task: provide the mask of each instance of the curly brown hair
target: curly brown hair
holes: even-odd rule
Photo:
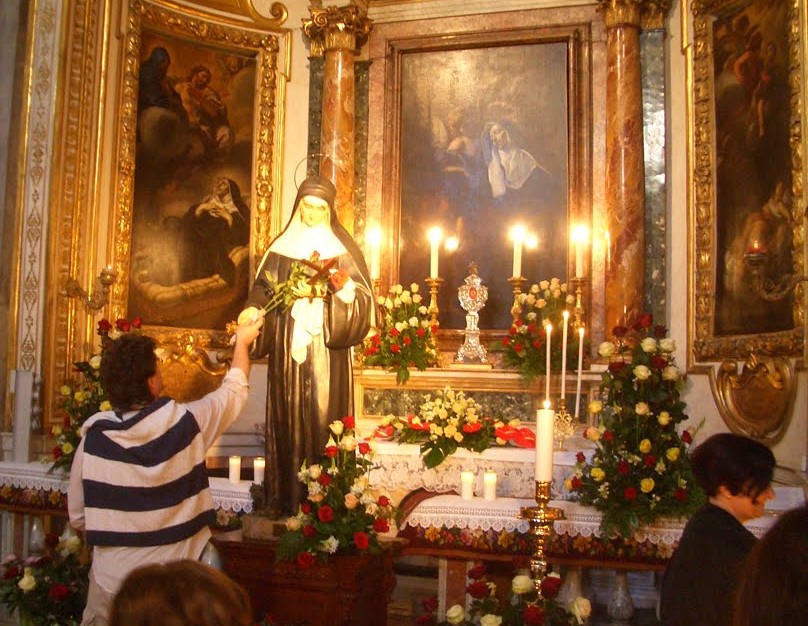
[[[126,333],[108,343],[101,358],[100,377],[104,388],[108,394],[110,402],[115,410],[126,411],[149,403],[154,399],[148,385],[148,381],[157,371],[157,357],[154,352],[156,345],[155,340],[148,336]]]

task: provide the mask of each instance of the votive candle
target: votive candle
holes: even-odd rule
[[[548,323],[545,325],[546,339],[546,384],[545,403],[550,403],[550,388],[551,366],[551,346],[552,324]]]
[[[260,485],[264,482],[265,472],[265,457],[258,457],[254,459],[253,467],[254,473],[253,482]]]
[[[473,493],[474,473],[469,470],[462,471],[460,476],[461,480],[461,499],[465,500],[469,500],[473,499]]]
[[[567,353],[569,311],[564,310],[562,314],[563,319],[562,338],[562,357],[561,380],[561,397],[565,399],[566,385]]]
[[[241,457],[238,455],[230,455],[228,464],[229,472],[229,482],[233,484],[237,484],[240,482],[241,464]]]
[[[547,482],[552,481],[553,457],[553,443],[554,421],[555,413],[550,407],[550,402],[545,400],[543,409],[537,410],[536,423],[536,457],[535,480],[539,482]]]
[[[492,501],[496,499],[497,479],[497,475],[495,471],[491,470],[486,470],[483,475],[483,489],[484,499],[488,501]]]
[[[578,329],[579,337],[578,364],[578,368],[576,388],[576,401],[574,414],[576,422],[579,416],[580,400],[582,384],[583,351],[585,330],[583,326]]]

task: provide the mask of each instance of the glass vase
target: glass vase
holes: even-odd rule
[[[615,586],[607,606],[607,612],[610,618],[616,623],[625,623],[634,615],[634,606],[629,591],[628,586],[627,573],[624,571],[617,571],[615,577]]]

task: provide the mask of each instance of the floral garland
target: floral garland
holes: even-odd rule
[[[617,533],[628,538],[638,528],[664,516],[679,517],[688,515],[703,503],[705,497],[696,482],[687,456],[693,433],[687,430],[677,431],[677,425],[688,419],[680,393],[684,378],[674,362],[675,341],[667,337],[665,326],[653,326],[651,316],[645,313],[631,333],[624,327],[616,327],[613,331],[616,341],[600,344],[599,355],[610,360],[607,371],[603,373],[600,388],[606,400],[590,402],[590,414],[600,416],[600,426],[587,428],[586,437],[596,443],[597,449],[588,463],[583,453],[578,453],[575,473],[566,480],[566,487],[580,502],[593,506],[602,513],[601,530],[607,536]]]
[[[390,531],[389,520],[394,517],[395,508],[388,496],[371,494],[367,473],[371,468],[371,447],[367,441],[356,441],[354,416],[348,416],[330,423],[331,434],[321,463],[303,466],[298,474],[299,481],[307,486],[308,494],[297,515],[286,519],[286,532],[279,538],[278,557],[283,560],[294,560],[300,568],[309,568],[319,559],[325,561],[330,555],[377,553],[381,551],[378,534]]]
[[[395,372],[398,385],[406,383],[409,378],[409,369],[414,367],[420,371],[437,364],[437,345],[436,338],[437,328],[432,326],[427,307],[423,304],[418,283],[412,283],[408,291],[398,284],[391,287],[387,297],[379,297],[377,303],[381,311],[381,323],[377,333],[370,336],[364,342],[361,359],[367,366],[380,366]]]
[[[114,327],[107,319],[100,320],[97,327],[97,332],[101,342],[101,351],[87,360],[74,363],[74,370],[80,375],[80,379],[73,384],[66,384],[61,387],[60,392],[62,398],[61,405],[65,412],[62,424],[51,427],[51,434],[55,437],[56,443],[51,452],[51,457],[46,461],[51,463],[50,471],[61,469],[69,472],[76,449],[81,439],[80,428],[89,417],[100,411],[106,411],[112,408],[100,379],[100,371],[101,356],[110,343],[125,333],[141,333],[142,319],[138,316],[129,321],[123,318],[117,319]]]
[[[537,586],[528,574],[518,574],[512,579],[509,602],[503,607],[498,598],[496,584],[487,579],[485,565],[479,564],[469,570],[466,591],[471,600],[468,610],[459,604],[451,606],[446,612],[444,621],[438,622],[436,615],[438,603],[436,598],[427,598],[423,604],[426,613],[415,622],[419,626],[556,626],[577,626],[583,624],[591,613],[591,603],[581,596],[575,599],[566,608],[557,599],[562,586],[562,580],[558,574],[552,573],[545,576]]]
[[[576,301],[574,296],[568,292],[568,286],[557,278],[531,285],[526,293],[521,293],[518,298],[518,315],[509,329],[506,337],[501,340],[501,347],[497,345],[491,346],[493,350],[501,349],[503,353],[503,362],[507,366],[519,369],[523,377],[528,383],[547,373],[547,336],[545,327],[547,323],[552,324],[550,365],[552,371],[560,371],[562,362],[562,339],[563,312]],[[574,363],[578,353],[579,338],[577,333],[568,333],[567,354],[568,363]]]

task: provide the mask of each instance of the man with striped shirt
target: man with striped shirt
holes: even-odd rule
[[[82,438],[71,469],[68,502],[71,525],[84,531],[93,550],[89,597],[81,625],[106,626],[111,601],[128,572],[142,565],[182,559],[198,559],[212,534],[208,526],[216,519],[205,466],[206,451],[237,418],[247,398],[250,364],[248,351],[264,320],[260,318],[237,328],[232,364],[220,387],[199,400],[182,404],[160,395],[164,384],[157,366],[154,340],[144,335],[124,334],[105,349],[101,364],[101,379],[114,409],[93,414],[82,427]]]

